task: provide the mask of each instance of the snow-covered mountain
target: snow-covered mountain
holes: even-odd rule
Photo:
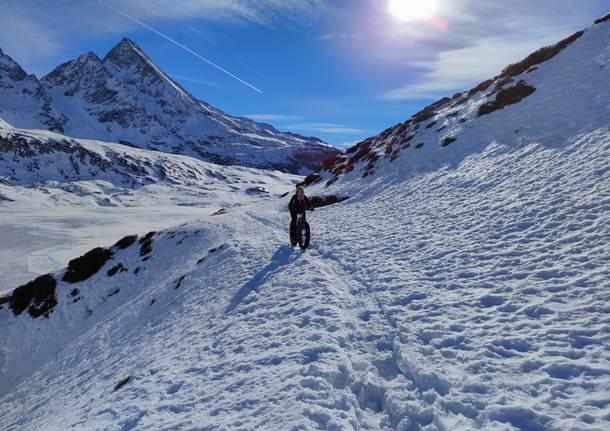
[[[45,89],[34,75],[29,75],[13,60],[0,49],[0,121],[16,124],[23,124],[29,127],[61,131],[63,126],[67,119],[53,109],[51,100]]]
[[[375,184],[382,186],[389,181],[403,181],[405,177],[442,168],[449,169],[463,161],[465,157],[494,144],[502,148],[517,149],[534,143],[549,148],[564,146],[581,134],[608,128],[610,115],[610,28],[607,19],[603,18],[590,28],[577,33],[552,46],[543,48],[518,63],[509,66],[500,74],[467,91],[443,98],[415,114],[409,119],[355,145],[342,154],[325,161],[323,169],[310,176],[306,182],[324,185],[324,189],[340,192],[354,187],[368,189]]]
[[[191,157],[147,150],[114,143],[71,138],[53,132],[17,129],[0,125],[0,201],[8,201],[20,206],[143,206],[170,205],[220,208],[243,203],[252,197],[265,197],[278,196],[292,183],[298,182],[299,177],[275,171],[236,166],[224,166],[202,161]]]
[[[26,128],[40,128],[63,133],[74,137],[118,142],[149,149],[192,156],[217,163],[269,168],[295,173],[308,171],[319,167],[321,161],[339,151],[317,139],[279,131],[269,125],[257,123],[249,119],[231,116],[195,98],[155,65],[133,41],[125,38],[102,59],[92,52],[61,65],[39,81],[34,75],[27,75],[17,63],[0,51],[0,117],[15,127]]]
[[[0,301],[0,428],[9,430],[158,429],[312,430],[533,431],[578,430],[603,431],[610,427],[610,167],[610,14],[587,30],[510,68],[493,80],[427,108],[407,122],[365,141],[308,179],[310,194],[333,193],[350,198],[307,215],[313,231],[312,247],[305,254],[288,246],[286,198],[247,203],[201,221],[108,244],[70,262],[68,267],[25,284]]]

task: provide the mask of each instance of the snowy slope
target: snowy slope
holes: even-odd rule
[[[54,110],[50,99],[44,88],[34,75],[29,75],[13,60],[0,49],[0,117],[6,122],[13,124],[25,124],[29,127],[61,131],[66,118]]]
[[[407,176],[432,171],[444,166],[454,166],[470,154],[483,149],[493,143],[514,148],[536,143],[549,147],[561,146],[581,133],[588,133],[600,127],[608,128],[610,112],[610,22],[605,20],[560,42],[556,46],[539,51],[518,64],[507,68],[503,73],[470,90],[442,99],[401,123],[348,149],[346,153],[326,161],[324,169],[309,178],[330,191],[339,192],[344,189],[353,194],[362,189],[375,190],[374,184],[382,186],[388,181],[401,181]],[[555,54],[546,61],[538,61]]]
[[[10,57],[0,52],[0,117],[17,128],[40,128],[62,132],[74,137],[127,143],[136,146],[165,152],[183,154],[218,163],[278,169],[287,172],[304,172],[319,167],[321,161],[339,151],[317,139],[278,131],[269,125],[257,123],[249,119],[231,116],[195,98],[157,67],[133,41],[125,38],[102,59],[90,52],[61,65],[39,81],[34,75],[27,75]]]
[[[221,166],[186,156],[146,150],[108,142],[76,139],[45,131],[14,129],[0,123],[0,250],[0,294],[16,287],[41,273],[58,270],[69,260],[105,241],[114,241],[129,233],[145,233],[149,230],[166,228],[179,222],[197,219],[218,211],[251,202],[265,202],[282,194],[303,178],[277,171],[235,166]]]
[[[495,86],[471,94],[453,109],[441,103],[403,127],[416,137],[394,142],[386,160],[387,137],[401,138],[397,127],[350,151],[352,171],[339,159],[308,192],[350,195],[350,199],[308,214],[313,232],[312,248],[305,253],[287,247],[287,198],[245,203],[224,213],[94,252],[101,258],[99,270],[80,282],[77,276],[95,265],[77,261],[0,301],[0,404],[0,428],[11,430],[156,430],[160,429],[303,430],[500,430],[504,431],[607,430],[610,426],[610,137],[608,126],[608,72],[610,24],[607,20],[591,28],[535,70],[514,77],[537,89],[519,102],[477,117],[479,107],[499,96],[486,96]],[[435,119],[448,129],[425,128]],[[446,136],[457,139],[443,148]]]
[[[272,206],[253,205],[153,235],[149,254],[140,242],[120,250],[91,278],[75,284],[57,281],[57,305],[46,319],[0,309],[2,384],[0,426],[4,429],[266,429],[605,430],[610,423],[610,309],[608,236],[610,232],[607,159],[610,154],[610,133],[600,130],[557,149],[534,144],[515,151],[495,145],[468,158],[457,167],[417,176],[360,202],[347,201],[309,214],[314,234],[313,248],[305,254],[286,245],[284,200]],[[130,381],[116,391],[115,386],[129,376]]]
[[[51,132],[9,128],[0,126],[0,196],[4,196],[4,204],[11,207],[16,205],[51,206],[139,206],[170,205],[209,207],[219,208],[247,202],[250,197],[266,197],[283,193],[287,185],[296,182],[298,177],[275,171],[235,166],[222,166],[185,156],[147,150],[106,142],[71,138]]]

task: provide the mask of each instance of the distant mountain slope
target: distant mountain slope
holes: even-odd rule
[[[371,185],[398,180],[444,166],[454,166],[470,154],[495,143],[515,148],[532,143],[539,143],[551,147],[559,146],[582,133],[587,133],[598,128],[608,129],[610,113],[610,19],[603,17],[587,30],[581,31],[552,46],[543,48],[516,64],[508,66],[501,74],[471,89],[440,100],[420,111],[407,120],[363,141],[348,149],[345,153],[326,160],[322,169],[308,178],[307,182],[328,186],[335,191],[357,187],[367,188]]]
[[[0,119],[13,124],[25,124],[29,127],[61,131],[67,119],[53,108],[51,100],[43,86],[34,75],[29,75],[13,60],[0,49]]]
[[[306,172],[319,167],[321,161],[339,151],[317,139],[279,131],[269,125],[257,123],[249,119],[231,116],[195,98],[156,66],[134,42],[125,38],[102,59],[93,53],[87,53],[76,59],[63,64],[40,80],[32,75],[28,75],[9,57],[0,51],[0,117],[17,128],[42,128],[76,137],[118,142],[161,151],[188,155],[212,162],[276,169],[287,172]]]
[[[0,124],[0,203],[4,200],[12,201],[17,204],[38,206],[47,205],[103,206],[182,205],[203,207],[226,206],[234,202],[243,203],[251,198],[276,196],[300,178],[278,172],[238,166],[222,166],[186,156],[134,148],[120,144],[72,138],[51,132],[16,129]]]

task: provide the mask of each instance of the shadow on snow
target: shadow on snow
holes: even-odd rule
[[[234,296],[224,312],[228,313],[234,310],[242,302],[245,297],[253,291],[257,291],[259,287],[263,284],[273,275],[285,266],[291,263],[295,255],[293,247],[287,245],[283,245],[278,248],[272,257],[270,263],[254,275],[249,281],[244,284]]]

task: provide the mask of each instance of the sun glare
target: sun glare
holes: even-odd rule
[[[388,12],[401,21],[415,21],[425,19],[431,17],[437,12],[438,6],[438,1],[434,0],[388,0]]]

